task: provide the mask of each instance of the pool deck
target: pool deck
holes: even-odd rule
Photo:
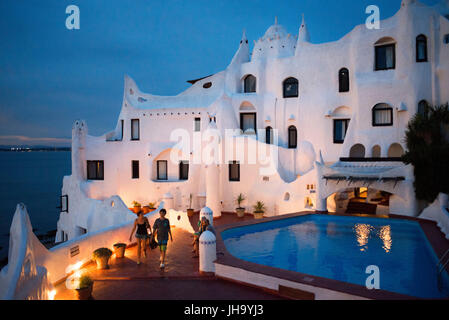
[[[94,262],[82,268],[95,280],[93,294],[93,299],[104,300],[168,300],[173,299],[190,300],[271,300],[289,298],[295,298],[291,295],[282,295],[279,290],[267,289],[229,279],[207,275],[199,274],[199,258],[193,258],[191,242],[193,238],[191,234],[178,228],[172,228],[174,242],[169,242],[168,246],[165,269],[161,270],[159,266],[159,250],[148,250],[148,258],[142,258],[142,265],[137,265],[136,246],[126,249],[125,258],[118,259],[113,256],[110,260],[110,268],[106,270],[97,270]],[[381,290],[369,290],[364,287],[329,279],[322,278],[247,262],[234,257],[227,252],[219,232],[229,228],[241,226],[310,214],[318,214],[314,212],[304,212],[255,220],[251,214],[239,219],[234,213],[223,212],[221,217],[214,220],[214,226],[217,231],[217,263],[247,270],[252,272],[328,289],[334,291],[370,299],[417,299],[417,298],[393,293]],[[421,219],[390,215],[390,218],[414,220],[419,222],[439,258],[449,247],[449,241],[443,235],[434,222]],[[56,286],[57,293],[54,299],[63,300],[70,300],[75,299],[74,290],[66,289],[64,282]],[[195,230],[199,215],[197,211],[190,221]],[[310,298],[305,291],[305,299]],[[368,217],[377,217],[372,215]]]
[[[348,216],[356,216],[376,218],[381,218],[404,219],[420,222],[419,223],[438,257],[441,257],[449,248],[449,240],[445,238],[442,232],[437,226],[435,222],[417,218],[394,215],[382,215],[348,214],[321,213],[313,212],[302,212],[291,214],[266,218],[262,220],[243,221],[235,223],[231,225],[223,225],[217,228],[217,264],[237,269],[242,269],[248,271],[254,275],[259,274],[267,277],[280,279],[304,285],[326,289],[330,292],[339,292],[353,296],[370,299],[390,300],[419,299],[419,298],[391,292],[383,290],[370,290],[363,286],[353,284],[291,271],[257,264],[239,259],[230,254],[227,250],[221,236],[221,232],[227,229],[237,227],[289,218],[311,214],[318,214]],[[449,273],[449,265],[445,268]]]

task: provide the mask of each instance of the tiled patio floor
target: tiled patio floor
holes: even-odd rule
[[[96,299],[234,299],[273,299],[277,297],[261,290],[250,288],[199,274],[199,263],[198,258],[193,258],[192,247],[191,243],[193,239],[192,235],[180,229],[173,228],[172,232],[174,241],[168,244],[165,269],[161,270],[159,266],[159,249],[149,250],[147,258],[142,258],[142,264],[137,265],[137,246],[126,249],[125,258],[118,259],[113,256],[110,260],[110,268],[106,270],[97,270],[95,264],[88,265],[84,269],[95,281],[93,295]],[[224,214],[213,222],[216,226],[223,225],[239,221],[253,219],[252,215],[239,219],[233,214]],[[67,300],[74,299],[74,292],[65,288],[65,282],[56,287],[57,293],[55,299]],[[198,220],[198,212],[190,220],[195,227]]]

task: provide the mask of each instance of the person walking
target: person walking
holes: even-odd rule
[[[166,209],[160,209],[160,217],[155,220],[153,227],[153,237],[157,235],[157,240],[160,250],[160,267],[162,270],[165,266],[165,260],[167,247],[169,236],[173,243],[173,239],[170,227],[170,221],[165,217],[166,213]]]
[[[147,257],[146,247],[147,249],[148,228],[151,234],[151,226],[147,218],[144,216],[143,211],[139,211],[137,215],[139,216],[135,219],[133,228],[130,236],[129,241],[132,242],[132,237],[136,228],[137,230],[135,236],[137,240],[137,264],[140,265],[141,261],[141,252],[143,248],[144,257]]]

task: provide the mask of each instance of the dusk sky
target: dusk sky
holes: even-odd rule
[[[121,107],[124,74],[130,75],[143,92],[161,95],[176,95],[190,86],[186,81],[215,73],[226,68],[237,48],[244,28],[252,48],[253,41],[261,37],[277,16],[279,24],[283,25],[289,33],[297,34],[303,12],[305,17],[313,44],[337,40],[366,20],[365,8],[372,3],[380,7],[381,19],[389,18],[399,10],[401,0],[294,0],[220,0],[191,0],[187,1],[155,0],[114,1],[108,0],[40,0],[1,0],[0,8],[0,145],[10,144],[43,145],[70,145],[72,123],[77,119],[86,119],[90,135],[100,135],[113,129]],[[81,30],[68,30],[65,25],[67,5],[76,4],[80,9]],[[420,0],[432,6],[438,0]]]

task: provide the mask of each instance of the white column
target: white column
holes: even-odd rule
[[[208,231],[204,231],[201,235],[199,239],[199,271],[205,273],[215,273],[215,266],[214,262],[216,259],[216,237],[212,232]]]

